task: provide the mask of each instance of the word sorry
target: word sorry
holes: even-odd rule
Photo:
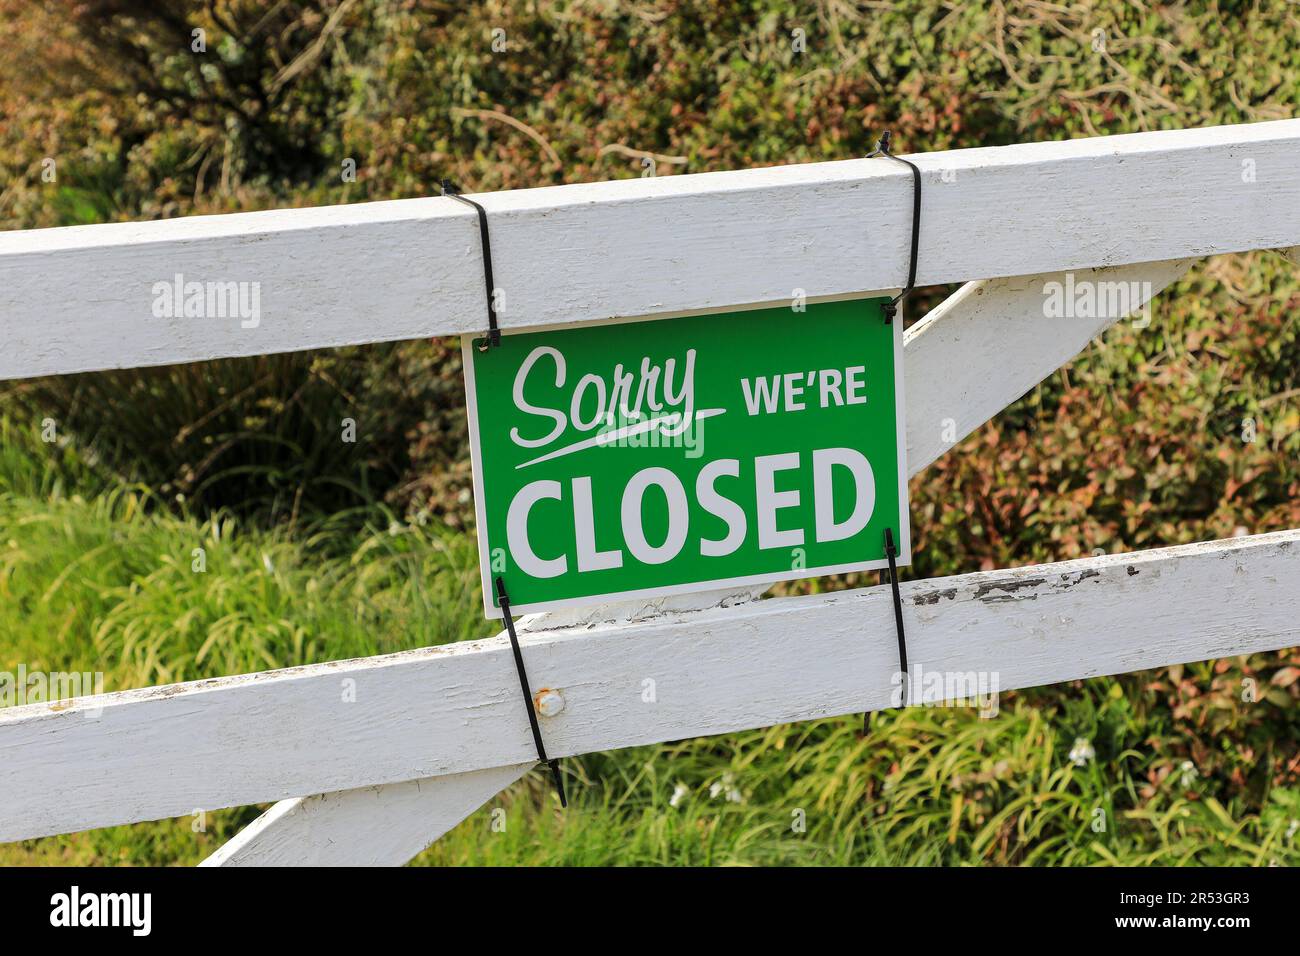
[[[668,436],[680,433],[691,427],[695,417],[694,349],[688,350],[678,377],[676,359],[669,359],[661,366],[645,356],[640,363],[639,374],[626,370],[621,363],[615,366],[610,381],[593,373],[584,374],[574,386],[565,411],[565,402],[558,408],[534,405],[524,397],[530,375],[543,359],[550,359],[554,366],[554,387],[559,390],[565,386],[567,375],[566,361],[561,351],[549,346],[538,346],[528,355],[518,369],[513,386],[513,400],[520,412],[551,421],[551,430],[539,436],[525,437],[517,426],[510,431],[511,440],[519,447],[540,448],[549,445],[571,428],[578,432],[589,432],[620,420],[640,420],[643,414],[669,412],[672,420],[660,429]],[[674,387],[674,378],[680,379]]]

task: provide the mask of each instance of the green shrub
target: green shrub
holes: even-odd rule
[[[394,345],[377,346],[47,378],[11,388],[11,403],[20,405],[33,423],[52,421],[103,466],[127,481],[151,486],[162,499],[200,513],[227,510],[275,521],[329,513],[373,503],[410,470],[407,431],[424,416],[431,390],[427,382],[407,392],[398,377],[403,361]]]
[[[430,195],[443,175],[478,190],[640,175],[651,153],[659,175],[862,156],[882,128],[893,127],[901,149],[918,151],[1284,117],[1300,71],[1300,48],[1288,42],[1293,14],[1283,5],[1238,5],[1228,20],[1219,9],[1178,1],[1139,6],[1112,1],[1069,6],[1032,1],[987,5],[931,0],[891,5],[850,3],[813,8],[780,0],[688,1],[641,12],[609,5],[473,3],[458,7],[309,1],[267,9],[252,0],[156,5],[131,2],[65,12],[16,0],[0,0],[6,70],[0,70],[0,214],[16,227]],[[241,507],[250,499],[280,517],[377,497],[397,507],[431,508],[456,525],[466,522],[467,467],[460,405],[456,351],[415,344],[336,357],[243,360],[179,371],[103,375],[104,383],[50,387],[48,405],[75,417],[80,439],[103,444],[111,467],[191,497],[191,507]],[[365,406],[367,447],[338,448],[339,405]],[[1090,402],[1138,387],[1122,364]],[[103,394],[114,410],[102,416],[75,399],[78,391]],[[1034,421],[1051,421],[1057,391],[1038,394]],[[384,387],[402,367],[419,367],[435,384],[400,376],[401,392]],[[1281,305],[1295,287],[1289,278],[1254,303]],[[1189,325],[1213,324],[1218,314],[1188,301]],[[59,161],[56,183],[39,176],[46,156]],[[206,29],[207,51],[191,52],[191,31]],[[109,414],[130,422],[134,438],[114,432]],[[153,456],[134,473],[128,451]],[[504,31],[506,50],[492,50],[493,30]],[[355,182],[341,174],[348,158],[357,164]],[[1062,468],[1079,475],[1087,466],[1072,460]],[[1284,370],[1293,354],[1270,359]]]
[[[297,3],[267,9],[251,0],[78,8],[0,1],[0,215],[10,229],[430,195],[443,175],[479,191],[641,175],[647,157],[660,175],[861,156],[887,126],[903,151],[922,151],[1289,117],[1300,72],[1292,9],[1282,4],[951,2],[797,4],[771,0],[612,5]],[[111,661],[114,687],[413,646],[480,633],[470,542],[385,513],[467,526],[469,476],[456,344],[413,344],[82,377],[21,387],[3,403],[22,412],[0,426],[0,626],[13,661]],[[1294,650],[1010,694],[994,722],[955,710],[875,715],[865,739],[847,719],[573,759],[575,810],[557,814],[544,775],[531,775],[500,799],[511,821],[504,835],[490,831],[485,809],[432,848],[422,862],[653,863],[1295,863],[1300,794],[1296,748],[1300,663]],[[912,482],[917,577],[1300,526],[1300,296],[1293,266],[1266,252],[1204,263],[1158,299],[1150,328],[1120,325]],[[101,831],[0,850],[0,860],[151,862],[198,859],[252,813],[219,812],[207,834],[191,835],[188,820]],[[214,568],[200,583],[187,562],[208,541]],[[188,53],[191,28],[209,32],[204,58]],[[1077,737],[1096,751],[1081,767],[1069,759]],[[338,441],[342,417],[357,420],[357,444]],[[37,440],[44,417],[57,422],[58,443]],[[44,158],[58,159],[58,181],[40,178]],[[794,809],[806,810],[806,833],[789,830]],[[873,583],[863,575],[800,588]],[[507,51],[493,53],[491,28],[505,31]],[[1258,684],[1259,702],[1242,701],[1243,680]],[[339,175],[347,158],[356,161],[356,182]]]

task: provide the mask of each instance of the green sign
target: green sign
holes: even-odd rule
[[[503,577],[512,611],[527,612],[606,600],[770,582],[885,566],[884,530],[892,529],[902,565],[910,562],[901,371],[901,322],[885,325],[876,299],[781,308],[504,335],[499,346],[480,351],[481,338],[463,340],[484,604],[489,617],[500,617],[494,582]]]

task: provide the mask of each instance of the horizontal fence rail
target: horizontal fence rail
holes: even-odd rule
[[[1046,275],[973,283],[907,332],[905,347],[909,402],[926,411],[908,419],[909,463],[914,474],[1019,395],[1031,383],[1054,371],[1095,335],[1122,316],[1105,310],[1097,319],[1068,323],[1045,321],[1036,291],[1062,276]],[[123,762],[143,757],[149,767],[162,757],[140,752],[142,743],[163,731],[159,723],[152,732],[123,728],[94,744],[83,740],[85,755],[99,754],[117,770],[107,779],[96,779],[106,792],[72,814],[72,820],[36,829],[49,833],[148,818],[152,812],[139,803],[162,793],[131,793]],[[263,791],[259,801],[432,775],[428,769],[375,775],[363,762],[357,778],[335,779],[317,773],[295,783],[285,777],[283,791]],[[170,778],[185,782],[182,803],[199,800],[201,793],[222,793],[210,807],[196,801],[186,812],[239,802],[231,793],[232,780],[214,764],[204,761]],[[1186,271],[1187,261],[1087,271],[1094,280],[1140,282],[1150,295]],[[0,713],[0,753],[36,755],[15,739],[31,729],[18,710]],[[116,699],[163,700],[177,688],[125,692]],[[317,802],[300,802],[282,807],[279,814],[289,820],[315,811]],[[232,863],[264,851],[237,843],[228,856]],[[203,682],[196,686],[216,690],[258,678],[249,677]],[[951,414],[960,418],[960,431],[944,439],[941,421]],[[1017,374],[1009,376],[995,373],[1009,353],[1017,356]],[[337,762],[304,755],[317,771],[326,772]],[[293,752],[298,746],[285,737],[273,749]],[[1001,341],[1002,350],[990,350],[980,344],[992,338]],[[325,805],[344,811],[349,804],[336,799]],[[0,840],[21,838],[5,831],[0,820]],[[43,708],[27,708],[26,718],[40,714]],[[19,816],[4,815],[16,825],[26,825]],[[490,687],[499,691],[503,685],[495,680]],[[182,729],[177,743],[190,736]],[[320,665],[328,669],[349,665]],[[92,813],[110,813],[97,819]],[[275,819],[263,824],[269,830]]]
[[[0,379],[163,364],[481,331],[487,322],[475,212],[446,198],[428,198],[0,234]],[[511,329],[788,302],[801,291],[813,300],[897,289],[906,273],[911,194],[909,170],[883,160],[858,160],[552,187],[477,195],[489,214],[502,328]],[[1300,119],[1262,123],[912,155],[925,181],[918,282],[933,284],[1300,245],[1300,178],[1295,175]],[[238,314],[185,316],[186,283],[196,283],[214,300],[204,309]]]
[[[535,757],[507,644],[502,636],[464,644],[0,710],[0,842],[275,800],[282,801],[208,861],[210,865],[402,862],[527,770]],[[914,155],[925,180],[919,283],[971,281],[905,334],[908,465],[913,476],[1208,254],[1300,246],[1300,120]],[[487,322],[476,217],[459,204],[435,198],[0,234],[0,379],[150,365],[482,331]],[[843,162],[480,194],[491,224],[501,324],[506,330],[864,295],[896,289],[905,273],[911,197],[908,171],[874,160]],[[731,594],[704,608],[670,600],[533,617],[520,627],[533,685],[560,689],[567,706],[543,725],[549,751],[562,756],[896,706],[896,645],[888,587],[761,601]],[[971,675],[980,691],[1000,691],[1300,644],[1300,530],[901,585],[910,657],[919,674]],[[1045,290],[1076,278],[1133,290],[1081,317],[1048,314]],[[655,681],[655,703],[642,699],[645,679]]]
[[[62,711],[34,704],[0,711],[0,747],[7,773],[0,775],[0,842],[351,788],[530,762],[536,758],[507,640],[499,637],[389,655],[67,701]],[[1300,641],[1300,530],[1253,537],[901,584],[910,662],[921,673],[985,675],[984,687],[1005,690],[1289,647]],[[897,706],[893,676],[897,666],[891,589],[881,586],[826,595],[774,599],[629,623],[530,634],[523,640],[534,685],[561,690],[567,706],[544,724],[548,753],[560,757]],[[655,681],[655,703],[643,700],[646,679]],[[355,681],[355,700],[345,703],[344,679]]]
[[[1108,298],[1093,320],[1044,316],[1041,296],[1050,283],[1063,281],[1063,275],[1042,275],[968,283],[907,333],[905,350],[909,407],[916,409],[908,436],[910,466],[914,475],[952,446],[951,438],[918,423],[951,421],[955,431],[963,436],[1121,317]],[[401,865],[442,835],[476,797],[484,803],[522,769],[517,765],[482,771],[437,776],[280,801],[203,864],[213,866],[324,865],[331,863]],[[728,607],[760,595],[763,587],[594,608],[573,608],[532,616],[519,623],[522,630],[537,631],[634,621],[670,613],[686,613],[704,607]],[[1139,292],[1126,305],[1149,311],[1149,299],[1188,270],[1191,260],[1081,271],[1079,281],[1124,285]],[[1020,360],[1001,374],[990,374],[1012,353]]]

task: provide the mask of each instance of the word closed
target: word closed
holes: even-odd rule
[[[489,617],[500,617],[494,581],[503,578],[513,610],[527,612],[605,600],[754,584],[885,566],[884,529],[892,528],[903,565],[910,561],[901,398],[901,326],[884,324],[877,299],[812,305],[803,314],[781,309],[607,324],[593,327],[502,336],[501,345],[480,351],[481,340],[465,337],[463,343],[485,608]]]

